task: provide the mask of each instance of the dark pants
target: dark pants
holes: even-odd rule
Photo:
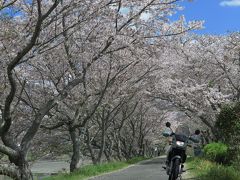
[[[202,154],[202,151],[200,147],[194,147],[194,155],[195,157],[199,157],[202,156],[203,152]]]

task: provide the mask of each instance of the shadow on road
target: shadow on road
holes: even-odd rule
[[[154,165],[158,164],[161,165],[165,164],[165,158],[157,158],[155,159],[154,159],[150,161],[145,161],[138,163],[141,165]]]

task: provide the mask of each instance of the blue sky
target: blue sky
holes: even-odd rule
[[[181,15],[185,15],[185,17],[187,21],[196,20],[203,20],[205,21],[204,25],[204,29],[196,31],[195,32],[199,34],[212,34],[223,35],[229,33],[227,32],[240,31],[240,0],[192,0],[192,2],[188,2],[187,0],[184,0],[184,2],[179,3],[186,8],[182,11],[181,11],[176,14],[170,19],[175,20]],[[17,14],[11,11],[14,17]],[[10,11],[8,10],[7,9],[8,16]],[[123,12],[125,12],[124,9]]]
[[[179,12],[173,17],[174,19],[180,15],[184,14],[185,16],[187,21],[194,20],[205,20],[205,25],[204,23],[205,28],[203,30],[197,31],[197,33],[202,34],[224,34],[228,33],[228,31],[232,32],[233,31],[240,31],[240,0],[193,0],[193,2],[184,2],[180,4],[186,7],[185,8],[184,10]]]

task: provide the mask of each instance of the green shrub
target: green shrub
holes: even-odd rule
[[[239,173],[237,173],[237,170],[230,166],[222,166],[218,165],[218,166],[213,167],[209,169],[209,171],[206,176],[206,178],[213,180],[240,180]]]
[[[227,158],[228,150],[228,146],[226,144],[220,143],[210,143],[212,144],[207,144],[204,148],[204,156],[209,160],[219,163],[226,163],[227,159],[226,156]]]
[[[236,103],[228,104],[224,106],[223,107],[217,117],[217,119],[215,125],[217,137],[220,141],[228,145],[228,153],[226,158],[227,162],[239,167],[240,165],[240,148],[239,144],[240,140],[240,101]]]
[[[211,162],[205,159],[197,158],[193,158],[195,159],[190,159],[188,162],[188,166],[193,170],[192,174],[195,176],[194,179],[205,180],[240,180],[240,173],[238,170],[231,166],[225,166],[217,164],[213,162]]]

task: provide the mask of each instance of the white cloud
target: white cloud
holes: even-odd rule
[[[223,6],[232,6],[230,7],[235,6],[240,6],[240,0],[226,0],[228,1],[224,1],[220,2],[220,5]]]

